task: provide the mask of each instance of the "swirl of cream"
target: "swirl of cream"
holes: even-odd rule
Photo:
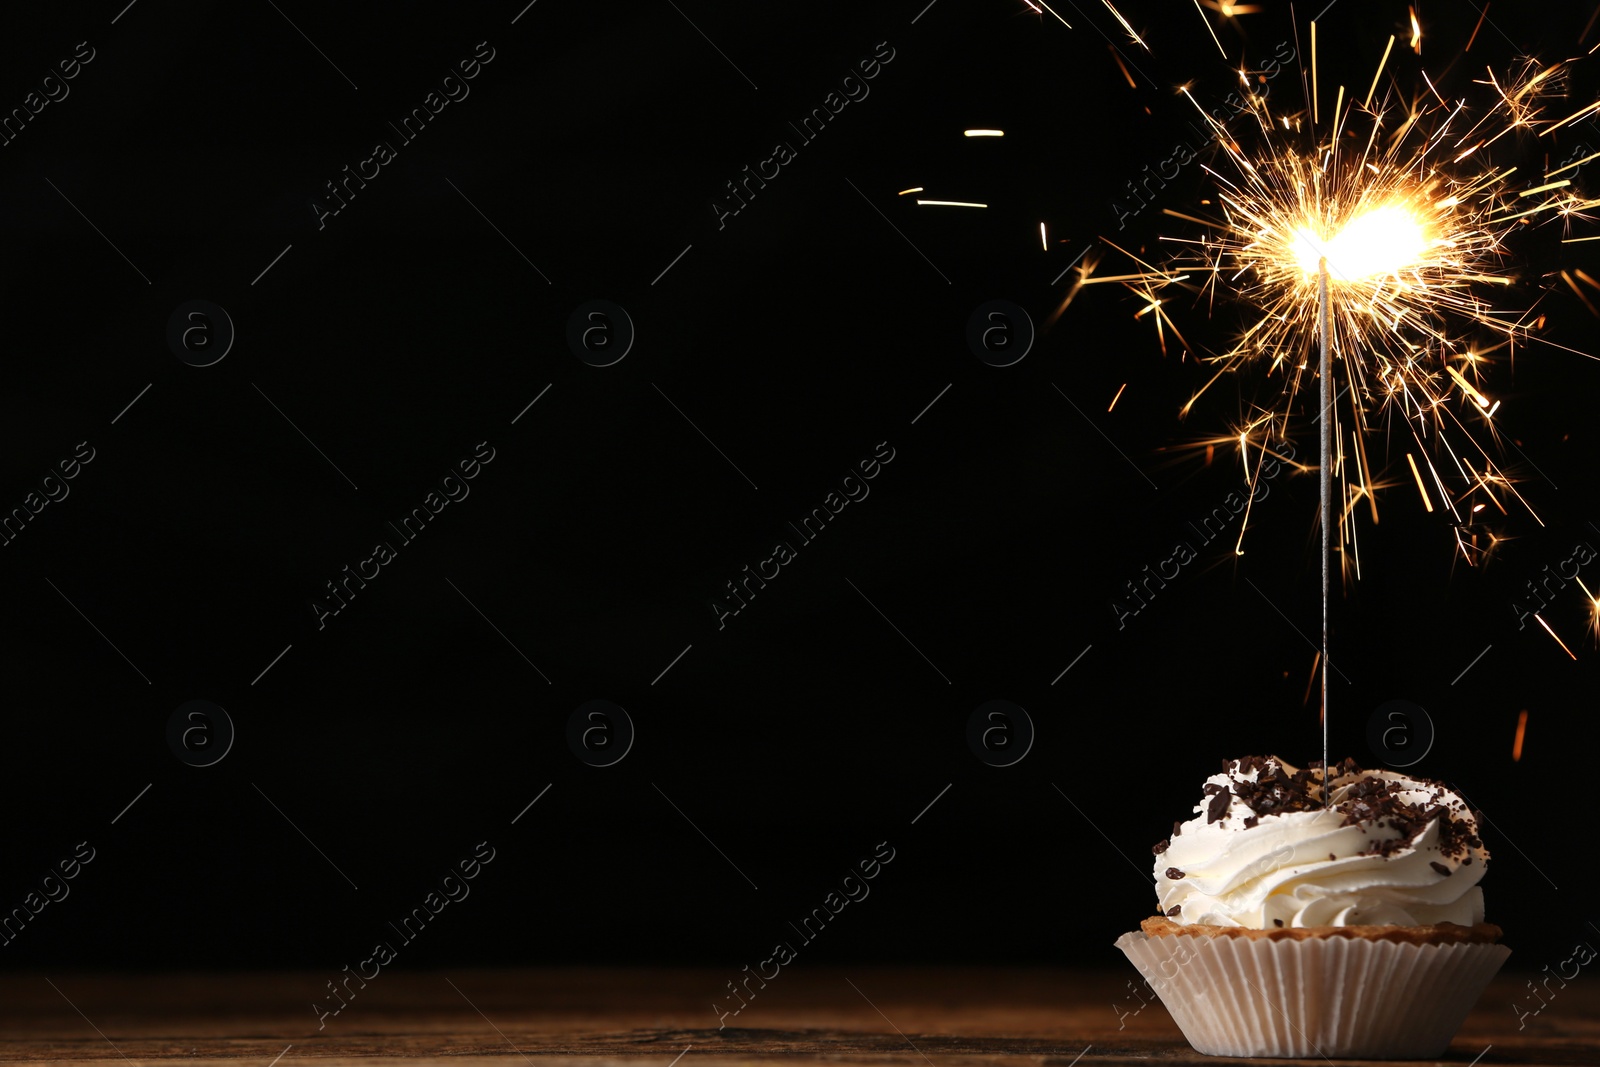
[[[1480,880],[1489,857],[1477,833],[1476,819],[1460,796],[1442,784],[1383,769],[1363,771],[1348,760],[1334,768],[1331,807],[1323,807],[1320,770],[1299,771],[1275,757],[1247,757],[1208,779],[1195,818],[1174,828],[1174,837],[1156,846],[1156,888],[1161,911],[1177,922],[1253,928],[1366,925],[1476,924],[1485,916]]]

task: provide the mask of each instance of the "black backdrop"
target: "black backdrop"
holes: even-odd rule
[[[1237,459],[1183,447],[1220,434],[1275,383],[1227,378],[1183,421],[1176,410],[1207,372],[1159,346],[1136,298],[1114,285],[1091,287],[1048,329],[1074,257],[1103,237],[1152,252],[1207,189],[1191,165],[1121,230],[1113,199],[1192,130],[1180,83],[1211,104],[1315,14],[1279,3],[1215,26],[1228,61],[1184,3],[1120,3],[1150,48],[1131,43],[1102,4],[1058,5],[1071,27],[1010,0],[901,3],[344,5],[110,2],[9,14],[0,47],[0,106],[64,87],[0,149],[4,320],[0,504],[14,508],[85,441],[94,456],[0,551],[6,732],[0,904],[11,910],[83,841],[95,857],[0,950],[3,966],[352,966],[483,840],[496,858],[402,953],[402,964],[645,961],[753,965],[882,841],[895,858],[801,958],[1118,964],[1111,940],[1151,911],[1150,851],[1223,757],[1273,751],[1302,764],[1320,752],[1315,698],[1306,702],[1317,622],[1314,475],[1284,474],[1254,511],[1243,557],[1221,538],[1120,627],[1111,599],[1237,486]],[[1454,781],[1489,815],[1488,913],[1532,970],[1592,936],[1573,863],[1597,656],[1575,584],[1546,613],[1577,659],[1511,609],[1520,586],[1595,543],[1594,362],[1534,342],[1489,382],[1540,524],[1513,509],[1491,567],[1464,567],[1445,516],[1423,512],[1399,452],[1389,454],[1381,525],[1362,527],[1362,580],[1335,604],[1334,753],[1373,763],[1368,718],[1390,699],[1426,708],[1436,736],[1416,771]],[[1424,63],[1444,95],[1483,100],[1485,70],[1582,54],[1585,13],[1493,11],[1463,56],[1480,14],[1470,2],[1423,4],[1423,57],[1409,53],[1406,4],[1347,2],[1321,16],[1322,84],[1365,88],[1390,33],[1402,34],[1385,77],[1408,96]],[[1594,267],[1592,250],[1546,225],[1516,236],[1512,307],[1542,300],[1547,340],[1592,348],[1595,319],[1554,272]],[[968,316],[994,298],[1026,308],[1039,335],[1021,363],[990,367],[966,343]],[[968,716],[990,699],[1024,707],[1037,735],[1020,763],[986,766],[968,745]],[[637,736],[614,766],[586,766],[567,744],[568,717],[597,698],[625,708]],[[620,363],[592,367],[566,341],[573,309],[598,298],[624,307],[637,335]],[[169,717],[190,699],[223,707],[237,735],[220,762],[185,766],[167,742]],[[197,298],[224,309],[237,334],[220,363],[189,366],[166,339],[174,309]],[[483,441],[494,455],[408,545],[388,529]],[[1600,135],[1584,125],[1505,139],[1496,154],[1531,177]],[[494,57],[411,143],[390,130],[482,42]],[[876,450],[894,456],[810,545],[788,530]],[[875,50],[893,57],[809,144],[790,129]],[[783,538],[798,551],[741,612],[719,620],[712,603]],[[381,138],[396,156],[321,226],[312,204]],[[311,603],[383,540],[398,554],[321,626]],[[782,139],[796,156],[719,226],[717,198]],[[1217,351],[1246,312],[1170,304],[1193,344]],[[1595,98],[1595,67],[1577,64],[1563,109]],[[84,41],[94,54],[69,83],[41,81]],[[987,209],[915,206],[909,187]],[[215,719],[190,748],[215,754],[225,730]],[[222,343],[214,310],[191,345]],[[1273,103],[1298,105],[1293,65]],[[1521,710],[1529,711],[1523,758],[1511,753]]]

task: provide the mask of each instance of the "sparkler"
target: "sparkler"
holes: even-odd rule
[[[1325,334],[1331,371],[1320,375],[1357,427],[1347,456],[1338,407],[1327,401],[1330,442],[1338,446],[1325,463],[1342,481],[1337,528],[1342,574],[1359,573],[1350,515],[1363,500],[1376,522],[1378,484],[1365,447],[1380,414],[1411,438],[1419,495],[1431,511],[1435,498],[1452,520],[1457,551],[1473,565],[1487,554],[1468,520],[1485,503],[1503,516],[1513,501],[1543,523],[1497,458],[1494,418],[1500,404],[1484,392],[1483,371],[1532,337],[1532,312],[1503,309],[1494,302],[1515,280],[1502,269],[1508,235],[1533,216],[1569,219],[1600,202],[1576,196],[1568,178],[1541,179],[1531,189],[1514,189],[1515,168],[1484,163],[1489,148],[1513,133],[1549,133],[1600,104],[1553,122],[1541,118],[1542,105],[1562,81],[1561,66],[1528,65],[1506,82],[1486,76],[1495,104],[1474,121],[1463,103],[1447,103],[1430,84],[1427,95],[1405,104],[1374,102],[1382,64],[1364,101],[1341,98],[1325,133],[1305,148],[1293,143],[1316,130],[1304,112],[1275,117],[1242,69],[1245,109],[1259,147],[1248,151],[1226,124],[1195,105],[1223,152],[1205,169],[1219,187],[1210,217],[1167,210],[1166,215],[1206,227],[1202,237],[1163,237],[1179,251],[1160,266],[1131,253],[1137,272],[1096,277],[1097,256],[1084,262],[1063,306],[1087,285],[1115,282],[1137,294],[1165,352],[1169,335],[1192,351],[1167,306],[1184,291],[1209,304],[1234,300],[1256,312],[1229,348],[1200,358],[1216,371],[1180,410],[1183,415],[1222,377],[1262,364],[1283,383],[1279,397],[1215,444],[1239,442],[1247,480],[1254,486],[1271,438],[1284,436],[1308,367],[1302,353]],[[1357,152],[1346,147],[1357,122],[1366,126]],[[1332,372],[1341,365],[1347,380],[1335,389]],[[1321,300],[1325,260],[1329,300]]]
[[[1310,93],[1305,110],[1275,115],[1252,82],[1263,75],[1240,67],[1242,137],[1183,90],[1221,150],[1204,168],[1217,187],[1208,212],[1164,214],[1204,227],[1200,237],[1162,237],[1178,249],[1166,262],[1153,263],[1111,244],[1138,265],[1137,273],[1094,277],[1097,256],[1085,261],[1056,316],[1087,285],[1114,281],[1137,294],[1165,353],[1169,335],[1193,352],[1166,305],[1187,292],[1197,304],[1238,303],[1253,312],[1227,350],[1198,357],[1215,371],[1181,409],[1182,416],[1221,377],[1263,364],[1282,385],[1278,396],[1213,444],[1237,444],[1252,498],[1273,439],[1285,438],[1309,364],[1304,355],[1313,342],[1319,346],[1319,505],[1322,542],[1322,682],[1324,781],[1328,773],[1327,703],[1329,572],[1336,532],[1343,580],[1360,576],[1353,515],[1363,500],[1376,523],[1378,487],[1365,442],[1380,423],[1409,437],[1406,455],[1425,507],[1449,515],[1458,552],[1473,566],[1490,552],[1472,529],[1486,504],[1504,516],[1513,502],[1544,525],[1499,461],[1494,416],[1500,404],[1485,393],[1484,370],[1533,338],[1534,314],[1498,306],[1515,279],[1504,268],[1508,235],[1535,218],[1571,220],[1597,204],[1574,193],[1566,164],[1533,179],[1488,160],[1493,149],[1544,136],[1599,109],[1600,101],[1554,121],[1543,110],[1564,89],[1564,66],[1526,61],[1508,77],[1479,80],[1493,102],[1474,119],[1465,101],[1447,101],[1424,75],[1426,90],[1406,103],[1387,92],[1373,102],[1396,40],[1392,36],[1362,100],[1339,87],[1332,112],[1321,116],[1313,22]],[[1341,398],[1355,429],[1348,437],[1339,429]],[[1410,48],[1421,54],[1421,29],[1413,16]],[[1227,18],[1240,7],[1205,3]],[[1338,481],[1338,519],[1331,500]]]
[[[1340,278],[1352,282],[1376,275],[1387,276],[1413,267],[1427,244],[1423,228],[1414,215],[1399,205],[1387,204],[1358,216],[1325,243],[1320,243],[1304,228],[1295,232],[1295,254],[1304,266],[1310,255],[1317,255],[1319,306],[1320,359],[1319,368],[1320,392],[1319,509],[1321,532],[1321,590],[1322,610],[1321,685],[1323,769],[1323,792],[1325,807],[1332,805],[1328,786],[1329,765],[1328,684],[1326,665],[1329,661],[1329,589],[1332,474],[1331,426],[1333,419],[1331,344],[1330,257],[1338,257]]]

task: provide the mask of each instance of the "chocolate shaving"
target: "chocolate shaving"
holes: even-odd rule
[[[1312,809],[1321,807],[1320,799],[1312,796],[1312,772],[1302,770],[1291,776],[1277,760],[1258,757],[1246,757],[1238,763],[1242,772],[1256,774],[1254,781],[1236,777],[1232,783],[1232,792],[1257,816]]]
[[[1163,839],[1155,844],[1152,849],[1153,855],[1162,855],[1168,848],[1171,842],[1167,839]]]
[[[1275,926],[1280,928],[1284,926],[1284,923],[1282,919],[1274,919],[1273,921]]]
[[[1447,784],[1425,779],[1390,780],[1385,771],[1365,771],[1350,757],[1331,765],[1328,783],[1340,827],[1357,826],[1368,836],[1368,845],[1355,855],[1390,857],[1425,847],[1449,862],[1469,865],[1476,854],[1483,852],[1483,843],[1475,829],[1482,816],[1457,797]],[[1247,756],[1222,762],[1224,785],[1208,781],[1203,788],[1202,808],[1208,826],[1238,811],[1244,829],[1255,829],[1265,816],[1324,810],[1322,761],[1313,760],[1306,769],[1291,771],[1275,757]],[[1443,862],[1432,864],[1444,877],[1452,873],[1452,867]],[[1174,823],[1171,843],[1181,832],[1182,823]],[[1338,854],[1329,853],[1329,862],[1338,862]],[[1174,867],[1167,876],[1183,877]],[[1154,854],[1166,851],[1158,845]]]
[[[1164,913],[1169,917],[1179,916],[1181,909],[1181,905],[1174,904]]]
[[[1173,880],[1180,880],[1186,877],[1185,872],[1175,867],[1169,867],[1165,872],[1166,877]]]
[[[1436,861],[1431,861],[1430,866],[1442,876],[1450,876],[1453,872],[1445,865]]]

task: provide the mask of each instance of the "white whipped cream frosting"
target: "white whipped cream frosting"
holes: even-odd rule
[[[1478,837],[1476,819],[1460,796],[1443,785],[1385,769],[1351,771],[1349,763],[1334,766],[1331,808],[1323,808],[1320,769],[1298,787],[1309,810],[1292,810],[1295,800],[1255,798],[1260,814],[1233,790],[1249,794],[1261,777],[1274,778],[1277,767],[1292,778],[1298,770],[1273,756],[1259,761],[1232,761],[1230,770],[1211,776],[1195,817],[1182,825],[1155,858],[1156,888],[1161,911],[1177,923],[1256,928],[1363,925],[1476,924],[1485,918],[1480,881],[1489,855]],[[1370,794],[1378,789],[1413,807],[1385,814]],[[1216,801],[1217,789],[1228,791],[1226,801]]]

